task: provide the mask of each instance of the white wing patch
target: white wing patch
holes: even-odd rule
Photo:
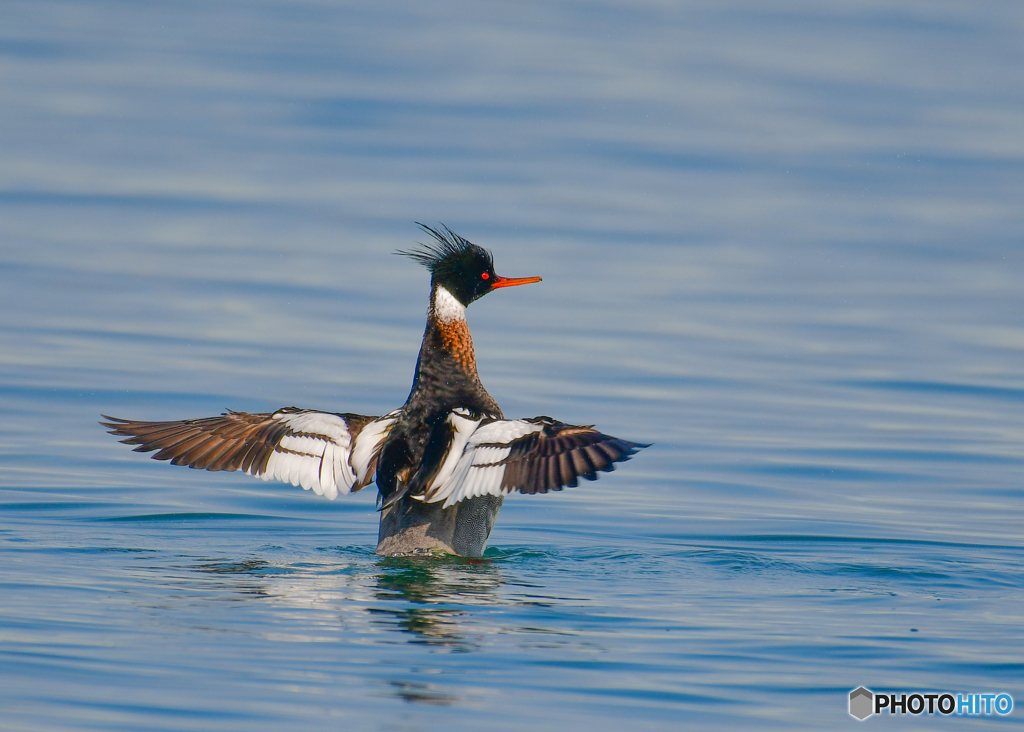
[[[372,477],[371,467],[375,467],[376,458],[385,439],[397,420],[401,410],[399,408],[367,424],[357,435],[348,460],[349,467],[354,471],[355,479],[359,484],[364,485],[368,483]]]
[[[304,412],[293,414],[278,412],[273,415],[287,430],[273,450],[263,470],[254,465],[247,472],[267,480],[274,479],[297,486],[333,500],[340,494],[349,494],[357,483],[360,488],[368,482],[368,474],[384,438],[397,419],[397,411],[366,424],[352,439],[348,424],[343,417],[331,413]]]
[[[481,425],[481,421],[471,422],[452,413],[448,419],[459,429],[453,417],[470,423],[472,427],[463,427],[468,433],[457,431],[451,449],[440,471],[426,492],[424,500],[431,503],[443,501],[446,508],[464,499],[488,495],[502,495],[511,491],[501,488],[505,465],[500,463],[511,454],[511,447],[506,445],[514,440],[543,430],[543,426],[522,420],[496,420]]]
[[[438,472],[426,489],[426,495],[431,495],[434,491],[442,490],[455,472],[471,438],[478,429],[482,418],[474,419],[465,410],[457,409],[448,415],[448,422],[454,429],[452,443]]]

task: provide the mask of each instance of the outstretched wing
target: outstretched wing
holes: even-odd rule
[[[275,479],[308,489],[333,500],[338,495],[360,490],[373,479],[380,447],[397,418],[397,411],[379,418],[352,414],[318,412],[287,407],[273,413],[255,414],[229,411],[220,416],[179,421],[153,422],[132,421],[104,416],[107,421],[101,423],[114,435],[127,437],[121,442],[136,446],[136,452],[159,451],[152,457],[159,460],[170,460],[172,464],[213,471],[241,471],[266,480]]]
[[[627,460],[638,450],[648,446],[623,440],[600,433],[591,427],[567,425],[547,417],[519,420],[478,420],[473,427],[464,416],[454,413],[449,418],[454,429],[452,444],[459,454],[450,454],[434,479],[419,498],[430,503],[444,501],[445,508],[465,499],[486,495],[503,495],[516,491],[527,494],[542,493],[577,485],[580,477],[596,481],[598,471],[614,471],[614,463]]]

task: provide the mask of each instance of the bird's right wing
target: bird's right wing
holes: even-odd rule
[[[213,471],[241,471],[266,480],[275,479],[308,489],[333,500],[339,495],[357,491],[372,481],[381,445],[398,418],[397,411],[381,417],[321,412],[287,407],[272,413],[254,414],[230,411],[218,417],[159,422],[132,421],[104,416],[107,421],[101,423],[114,435],[127,437],[121,442],[136,446],[138,452],[159,451],[152,457],[159,460],[170,460],[172,464]]]
[[[518,420],[472,419],[453,411],[449,418],[453,428],[452,452],[419,499],[432,503],[443,501],[446,508],[460,501],[484,495],[505,495],[514,491],[530,494],[561,490],[565,486],[577,486],[579,477],[596,481],[598,471],[614,471],[614,463],[626,460],[645,445],[622,440],[599,432],[588,426],[572,426],[546,417]]]

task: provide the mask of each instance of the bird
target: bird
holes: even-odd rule
[[[446,554],[468,557],[481,557],[506,494],[540,494],[577,486],[579,477],[591,481],[649,445],[608,436],[589,426],[570,425],[546,416],[509,420],[481,382],[466,314],[467,306],[494,290],[540,282],[542,277],[508,278],[495,274],[492,253],[439,224],[438,228],[417,224],[430,239],[414,248],[395,252],[424,265],[432,276],[425,329],[409,395],[403,406],[379,417],[287,407],[265,414],[227,410],[219,416],[173,421],[137,421],[102,415],[104,428],[140,453],[155,452],[152,458],[207,471],[239,471],[268,481],[273,479],[304,488],[332,500],[376,482],[380,520],[377,553],[384,556]]]

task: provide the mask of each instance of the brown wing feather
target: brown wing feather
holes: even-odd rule
[[[239,470],[258,475],[265,471],[268,461],[283,437],[291,432],[289,425],[274,415],[299,413],[305,411],[291,406],[273,413],[249,413],[228,411],[220,416],[177,421],[150,422],[127,420],[103,415],[106,421],[100,423],[112,434],[123,437],[122,443],[134,445],[137,452],[157,452],[152,458],[207,471],[234,471]],[[374,417],[346,413],[337,415],[344,418],[351,435],[356,436]]]
[[[565,424],[547,417],[539,417],[527,421],[543,425],[543,429],[510,442],[511,452],[502,462],[506,465],[501,484],[503,490],[532,494],[560,490],[566,486],[575,487],[580,477],[589,480],[596,480],[598,471],[614,471],[614,463],[627,460],[640,449],[650,445],[622,440],[599,432],[590,427],[582,427]]]
[[[222,416],[178,421],[150,422],[127,420],[104,416],[105,422],[100,422],[112,434],[124,437],[122,444],[137,445],[135,452],[158,452],[152,457],[159,460],[169,460],[174,464],[212,471],[232,471],[250,468],[255,460],[258,469],[265,466],[271,453],[285,431],[280,421],[272,418],[273,414],[253,414],[238,412],[227,412]],[[300,411],[293,408],[281,411]]]

